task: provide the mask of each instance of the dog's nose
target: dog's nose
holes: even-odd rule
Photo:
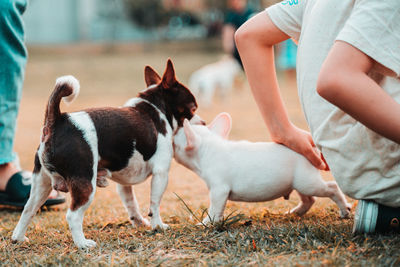
[[[191,118],[190,123],[193,125],[206,125],[205,122],[199,115],[196,114]]]

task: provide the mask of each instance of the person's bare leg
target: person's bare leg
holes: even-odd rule
[[[0,167],[0,191],[4,191],[9,180],[12,176],[13,175],[19,171],[17,167],[16,167],[14,163],[8,163],[4,164],[1,164]]]

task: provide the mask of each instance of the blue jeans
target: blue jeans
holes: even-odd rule
[[[24,32],[22,16],[27,4],[27,0],[0,0],[0,164],[11,162],[15,159],[15,154],[13,148],[16,126],[16,122],[22,90],[24,77],[25,67],[27,59],[27,51],[24,42]]]

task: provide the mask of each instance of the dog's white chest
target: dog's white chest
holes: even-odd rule
[[[148,162],[144,161],[142,155],[136,150],[133,155],[130,159],[127,167],[119,171],[112,173],[112,180],[123,185],[131,185],[143,182],[151,173],[151,168]]]

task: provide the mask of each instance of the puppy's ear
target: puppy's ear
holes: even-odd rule
[[[200,138],[194,131],[190,123],[187,119],[185,119],[183,124],[185,136],[186,136],[187,144],[185,148],[186,151],[190,151],[195,149],[197,148],[199,144]]]
[[[232,125],[232,121],[231,117],[228,113],[225,112],[218,114],[214,119],[208,126],[209,129],[214,133],[224,138],[225,139],[227,139],[231,130]]]
[[[167,89],[173,86],[176,81],[175,72],[173,64],[171,60],[172,59],[168,59],[166,69],[163,75],[162,80],[162,86]]]
[[[146,66],[144,71],[145,77],[146,86],[148,87],[151,85],[160,83],[161,79],[157,72],[151,67],[150,66]]]

